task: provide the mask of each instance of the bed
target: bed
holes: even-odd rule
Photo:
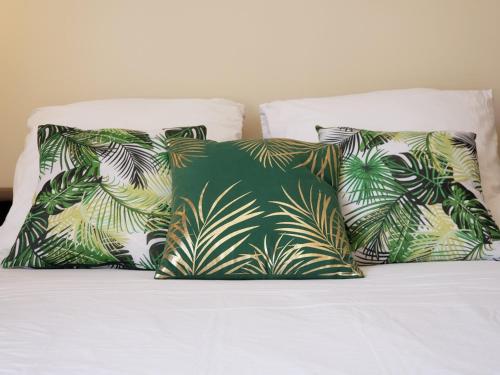
[[[277,374],[498,374],[497,348],[500,332],[500,266],[498,262],[447,262],[412,264],[396,264],[364,268],[366,279],[290,281],[154,281],[151,272],[105,270],[0,270],[0,374],[13,374]]]
[[[362,374],[498,374],[496,350],[500,335],[500,263],[493,261],[444,261],[362,267],[365,278],[327,280],[155,280],[153,271],[101,268],[106,262],[93,269],[0,269],[0,374]],[[487,203],[497,221],[500,216],[500,187],[495,169],[499,167],[491,91],[449,92],[430,90],[403,90],[337,98],[309,99],[271,103],[261,106],[264,136],[316,142],[315,125],[349,124],[376,128],[382,124],[390,129],[412,130],[418,126],[424,131],[457,129],[477,133],[479,161]],[[0,261],[25,238],[22,227],[39,189],[38,131],[43,124],[71,124],[81,131],[124,127],[131,131],[169,127],[206,125],[210,137],[217,141],[240,140],[243,120],[243,105],[223,100],[163,100],[125,99],[75,103],[67,106],[43,108],[35,112],[28,122],[31,130],[16,169],[13,206],[5,223],[0,229]],[[40,235],[41,241],[23,241],[27,250],[49,241]],[[166,238],[163,232],[153,237],[153,246],[165,248],[158,240]],[[145,252],[144,240],[150,239],[139,232],[142,245],[135,248]]]

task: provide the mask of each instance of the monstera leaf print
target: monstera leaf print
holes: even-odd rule
[[[418,159],[410,153],[402,153],[398,155],[389,155],[384,158],[384,163],[391,172],[393,177],[408,193],[412,195],[416,203],[422,205],[441,203],[447,194],[447,188],[452,177],[451,171],[444,169],[439,171],[427,163],[426,160]]]
[[[343,151],[342,160],[340,194],[351,243],[355,249],[355,257],[361,264],[445,260],[500,259],[500,235],[498,227],[482,200],[474,134],[454,132],[411,132],[385,133],[347,128],[318,129],[321,142],[338,143]]]
[[[206,137],[206,127],[165,129],[148,133],[139,131],[118,129],[84,130],[54,125],[39,126],[38,138],[40,154],[40,183],[32,208],[9,255],[2,263],[4,267],[62,268],[67,267],[96,267],[107,266],[132,269],[155,269],[165,240],[160,238],[165,236],[170,220],[171,181],[169,160],[163,160],[161,155],[167,154],[169,141],[174,138],[186,139],[193,136]]]
[[[79,167],[61,173],[51,180],[45,183],[34,202],[44,208],[49,215],[54,215],[58,214],[64,210],[81,201],[84,195],[98,186],[102,179],[94,174],[92,168],[86,167]]]
[[[166,241],[170,219],[170,207],[166,207],[165,210],[169,214],[162,218],[156,217],[151,217],[146,225],[148,229],[146,233],[147,237],[148,255],[145,255],[140,261],[140,266],[145,269],[155,269],[161,258],[166,245]]]
[[[476,198],[472,193],[459,183],[451,184],[448,196],[443,202],[442,208],[446,212],[459,228],[473,233],[476,238],[481,239],[486,243],[491,243],[493,237],[497,239],[500,237],[500,233],[497,226],[493,220],[485,206],[479,201]]]
[[[41,205],[34,205],[28,214],[23,224],[16,240],[9,254],[2,262],[2,266],[6,268],[17,267],[24,267],[43,268],[46,266],[45,262],[34,253],[32,249],[37,248],[42,241],[46,238],[49,216],[47,212]]]
[[[354,255],[361,264],[368,264],[386,262],[389,258],[390,252],[398,253],[407,247],[412,239],[412,233],[422,221],[422,208],[413,201],[411,195],[401,187],[385,190],[382,194],[372,201],[347,212],[345,216],[352,247],[360,250]]]
[[[440,173],[448,171],[453,174],[452,179],[457,182],[472,182],[476,188],[480,191],[480,182],[479,171],[475,143],[475,134],[471,133],[453,133],[452,135],[446,132],[439,131],[429,133],[407,132],[398,133],[395,139],[405,143],[409,148],[409,152],[424,164],[429,165]]]
[[[45,184],[35,200],[35,204],[29,214],[14,245],[10,255],[5,259],[4,266],[21,267],[25,266],[36,267],[47,266],[49,263],[36,251],[45,242],[48,235],[50,215],[57,215],[80,201],[86,192],[96,187],[98,183],[98,179],[92,172],[92,168],[75,168],[61,173]]]

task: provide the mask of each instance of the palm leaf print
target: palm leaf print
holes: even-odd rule
[[[456,146],[462,147],[468,150],[470,156],[476,159],[477,151],[475,139],[476,139],[476,134],[472,133],[460,132],[454,132],[452,139],[451,137],[452,143],[455,147]]]
[[[95,145],[87,140],[78,139],[78,135],[82,132],[77,129],[54,125],[45,125],[38,128],[38,142],[40,153],[40,174],[42,175],[46,172],[51,170],[58,164],[61,169],[71,169],[75,167],[87,166],[96,169],[98,172],[99,164],[98,151],[100,151],[100,145]]]
[[[123,129],[86,130],[56,125],[43,125],[38,128],[38,139],[40,158],[40,173],[36,196],[30,211],[11,251],[1,264],[5,267],[21,267],[50,268],[111,266],[133,269],[140,268],[155,269],[170,221],[170,202],[172,194],[172,183],[168,165],[158,165],[159,153],[167,154],[169,138],[207,137],[205,126],[166,129],[147,132]]]
[[[155,173],[153,144],[148,134],[143,132],[130,130],[114,129],[104,129],[97,132],[91,132],[81,133],[83,138],[97,145],[98,152],[101,159],[101,163],[106,163],[115,168],[120,175],[131,183],[135,188],[143,188],[147,187],[146,173]]]
[[[317,263],[319,259],[317,253],[307,251],[300,245],[293,244],[293,239],[284,240],[285,235],[281,235],[271,248],[268,244],[268,237],[265,235],[262,247],[251,244],[251,246],[254,250],[254,257],[241,264],[241,270],[247,273],[265,275],[286,276],[308,274],[310,267]]]
[[[161,216],[165,216],[169,213],[160,211],[156,212],[155,208],[159,203],[155,194],[148,194],[129,187],[107,181],[101,181],[97,188],[87,193],[83,198],[82,203],[85,208],[87,219],[98,227],[107,230],[128,233],[141,232],[152,215]]]
[[[350,200],[355,202],[360,205],[372,202],[385,194],[387,189],[393,190],[399,188],[394,185],[391,171],[384,162],[385,152],[374,149],[371,149],[366,152],[352,155],[346,158],[342,164],[340,188],[344,191],[348,191]]]
[[[453,172],[453,181],[464,183],[472,182],[472,186],[481,194],[481,187],[479,169],[477,158],[471,156],[470,151],[464,147],[458,146],[454,146],[448,158],[448,163]]]
[[[474,133],[436,131],[432,132],[406,132],[388,133],[372,143],[365,142],[368,138],[373,139],[379,132],[351,129],[319,129],[321,140],[342,143],[343,150],[348,150],[343,156],[341,172],[340,197],[344,201],[343,210],[352,244],[355,249],[355,259],[361,264],[447,260],[500,259],[500,245],[494,242],[500,239],[500,230],[483,204]]]
[[[207,130],[206,126],[202,125],[196,125],[198,126],[182,127],[172,128],[164,130],[164,135],[169,138],[190,138],[195,139],[202,140],[206,139],[207,134]]]
[[[414,233],[414,239],[404,254],[393,260],[400,262],[429,261],[450,260],[479,259],[484,255],[485,247],[483,241],[473,236],[471,232],[460,230],[450,217],[443,210],[439,205],[432,205],[422,213],[425,215],[427,224],[421,227],[419,231]]]
[[[161,265],[157,274],[156,278],[166,278],[180,275],[186,277],[209,275],[217,273],[230,274],[235,272],[239,269],[238,265],[251,257],[251,254],[237,253],[240,247],[249,236],[251,231],[257,227],[251,220],[261,215],[264,211],[260,211],[255,199],[250,198],[250,192],[235,196],[232,192],[237,183],[231,185],[221,192],[209,207],[205,207],[204,203],[208,188],[208,182],[200,193],[198,201],[194,202],[187,198],[182,198],[183,204],[174,212],[168,235],[165,253],[170,267]]]
[[[422,207],[412,202],[412,196],[407,194],[406,190],[400,188],[388,189],[376,200],[359,207],[349,212],[345,215],[349,235],[353,248],[360,249],[356,258],[361,264],[383,263],[388,261],[389,253],[387,249],[391,249],[390,239],[396,238],[400,249],[406,247],[411,239],[412,232],[421,224],[426,223],[422,216]]]
[[[315,176],[333,186],[337,186],[338,180],[338,165],[337,161],[338,159],[336,150],[333,146],[325,147],[325,145],[319,144],[307,143],[303,142],[301,146],[301,153],[305,154],[306,158],[305,161],[294,166],[294,169],[304,167],[310,170]]]
[[[77,266],[85,265],[85,267],[100,266],[112,266],[118,268],[134,269],[136,267],[128,251],[123,250],[123,245],[117,242],[113,242],[112,238],[108,237],[107,233],[97,230],[94,234],[106,247],[97,248],[95,245],[89,246],[76,240],[69,236],[69,231],[49,234],[44,241],[34,251],[45,263],[45,268],[70,268]]]
[[[191,128],[177,128],[165,130],[163,134],[157,137],[154,142],[154,146],[156,150],[156,155],[154,161],[155,165],[160,172],[168,172],[170,169],[170,151],[172,146],[170,142],[172,139],[179,138],[185,138],[187,139],[191,138],[199,140],[206,140],[207,129],[204,125]],[[188,160],[188,155],[183,155],[182,145],[179,145],[176,150],[175,154],[177,157],[175,161],[181,166],[187,166],[181,162]]]
[[[124,249],[122,236],[116,232],[102,230],[88,221],[84,207],[80,204],[76,204],[56,215],[50,216],[46,239],[32,250],[45,261],[48,267],[69,267],[73,265],[84,264],[88,266],[112,264],[129,268],[134,268],[132,257]]]
[[[356,260],[361,264],[383,263],[389,260],[389,253],[386,249],[391,247],[393,256],[395,256],[409,245],[412,239],[412,233],[418,225],[421,209],[415,204],[416,200],[404,186],[395,179],[394,174],[415,191],[419,185],[410,178],[406,178],[401,171],[397,173],[387,164],[394,156],[388,156],[381,150],[374,148],[349,156],[344,162],[342,168],[341,189],[347,197],[349,203],[347,207],[348,212],[345,216],[353,246],[359,250],[356,254]]]
[[[342,152],[343,158],[347,158],[353,154],[360,152],[363,152],[369,149],[385,143],[394,137],[391,134],[386,132],[378,132],[374,131],[368,132],[352,128],[342,127],[325,129],[319,126],[315,127],[320,134],[323,143],[330,144],[335,144],[339,146]]]
[[[205,158],[193,158],[189,168],[172,166],[174,183],[173,212],[164,253],[155,277],[160,279],[177,278],[221,279],[294,279],[363,277],[361,272],[354,264],[336,194],[336,187],[338,183],[338,147],[284,139],[271,139],[206,143]]]
[[[324,129],[320,126],[316,126],[316,130],[323,135],[322,142],[329,144],[334,144],[338,145],[342,152],[344,157],[347,158],[356,151],[361,149],[361,143],[362,139],[360,130],[352,128],[341,127],[328,129]]]
[[[301,142],[292,140],[280,139],[261,140],[255,139],[257,140],[244,140],[236,142],[236,143],[240,149],[247,152],[264,167],[271,167],[269,168],[277,167],[282,170],[292,161],[295,155],[303,151],[301,148]]]
[[[321,144],[304,142],[287,139],[270,139],[266,140],[243,140],[235,142],[239,149],[248,153],[252,158],[260,163],[265,168],[272,168],[276,167],[283,171],[287,168],[299,168],[306,167],[312,171],[316,176],[327,181],[332,184],[336,183],[337,177],[336,166],[337,157],[335,149]],[[290,165],[292,160],[296,160],[296,155],[304,155],[304,161]]]
[[[121,175],[136,187],[145,188],[144,176],[145,172],[153,172],[154,168],[152,147],[152,142],[148,134],[139,131],[116,129],[103,129],[96,131],[82,131],[77,129],[59,126],[47,125],[39,128],[38,139],[40,147],[40,169],[41,173],[53,168],[58,161],[60,168],[65,169],[81,166],[93,167],[97,171],[101,163],[107,163],[116,168]]]
[[[159,164],[170,165],[177,168],[182,168],[187,167],[193,158],[204,157],[205,147],[205,142],[199,140],[187,138],[176,138],[172,139],[165,139],[167,152],[159,155],[158,160]]]
[[[338,219],[336,210],[333,206],[332,196],[310,188],[308,194],[304,193],[299,181],[297,191],[291,193],[283,189],[283,193],[286,198],[282,201],[271,201],[279,210],[266,216],[271,217],[276,216],[282,218],[276,230],[285,236],[300,240],[300,243],[295,245],[295,249],[308,248],[308,256],[297,255],[289,261],[298,261],[302,263],[294,266],[303,268],[308,267],[308,271],[302,271],[302,274],[319,273],[323,276],[341,275],[346,276],[361,275],[360,271],[356,269],[352,270],[350,263],[351,252],[348,240],[344,235],[343,223]],[[304,262],[300,261],[305,258],[311,258]]]

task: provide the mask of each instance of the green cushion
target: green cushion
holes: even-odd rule
[[[33,205],[8,256],[2,262],[4,267],[56,268],[109,266],[133,269],[155,269],[164,247],[166,233],[170,220],[169,204],[171,197],[170,162],[167,150],[169,140],[173,138],[196,137],[204,139],[206,134],[205,126],[168,129],[144,132],[140,131],[117,129],[84,130],[54,125],[39,126],[38,137],[40,160],[40,179]]]
[[[173,181],[172,220],[167,237],[166,248],[155,277],[159,279],[178,278],[217,279],[300,279],[323,278],[362,278],[362,273],[353,262],[351,252],[337,198],[339,156],[337,147],[282,139],[217,142],[185,139],[171,141],[172,177]]]
[[[340,198],[351,242],[355,252],[355,258],[362,264],[393,263],[403,262],[500,259],[500,230],[483,202],[474,133],[436,131],[432,132],[390,132],[361,130],[350,128],[318,128],[320,141],[341,146],[342,153]]]

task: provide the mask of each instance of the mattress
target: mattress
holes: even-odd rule
[[[483,261],[409,264],[396,264],[364,268],[367,278],[348,280],[265,281],[226,281],[154,280],[152,272],[103,269],[83,270],[0,270],[0,374],[342,374],[499,374],[498,349],[500,342],[500,263]]]

